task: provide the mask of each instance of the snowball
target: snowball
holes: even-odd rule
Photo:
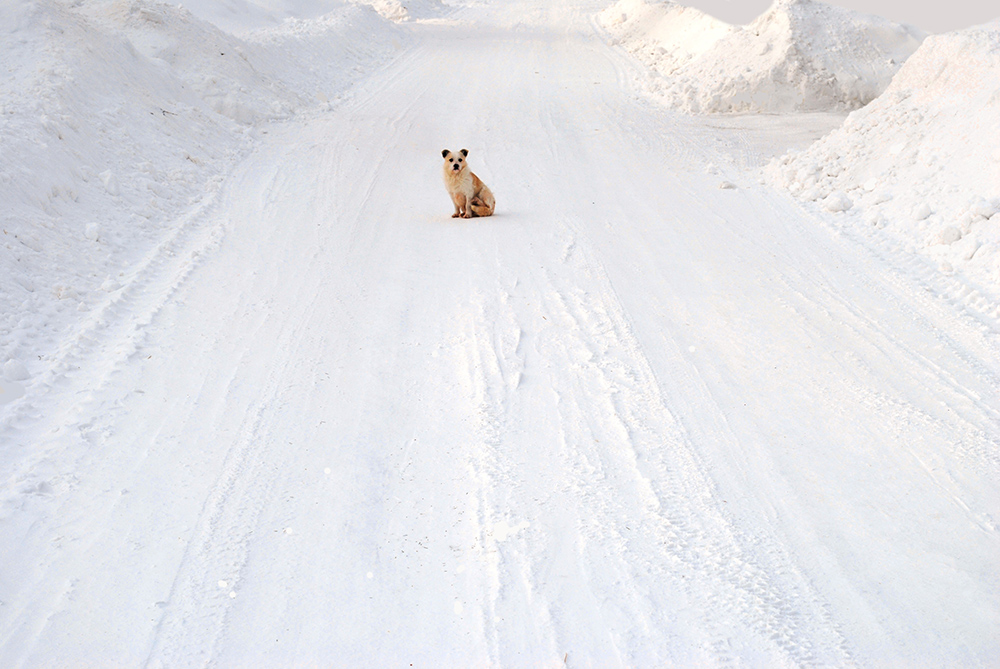
[[[101,225],[95,222],[91,222],[86,226],[85,233],[86,238],[94,241],[98,241],[102,230]]]
[[[25,365],[18,360],[14,359],[10,359],[5,364],[3,370],[5,378],[10,381],[22,381],[29,378],[29,374]]]
[[[107,170],[99,174],[99,175],[107,191],[111,195],[116,196],[120,194],[120,189],[118,180],[115,174],[111,170]]]
[[[930,243],[946,245],[956,242],[962,238],[962,232],[956,227],[952,226],[948,226],[940,230],[932,239]]]
[[[926,220],[932,213],[930,206],[925,202],[916,206],[913,210],[911,214],[914,220],[919,221]]]
[[[814,187],[802,192],[799,196],[802,200],[807,201],[816,201],[822,198],[823,194],[821,190],[817,187]]]
[[[974,215],[989,219],[1000,209],[995,203],[982,198],[978,198],[974,200],[969,208],[969,212]]]
[[[834,191],[822,202],[825,209],[831,212],[843,212],[849,210],[853,205],[853,203],[847,195],[841,191]]]
[[[726,190],[732,189],[736,189],[736,185],[729,181],[723,181],[719,184],[719,188]]]

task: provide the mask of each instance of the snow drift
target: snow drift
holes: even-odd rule
[[[670,106],[693,113],[849,110],[863,106],[880,94],[905,59],[916,50],[925,35],[916,29],[871,16],[809,0],[777,0],[768,11],[746,26],[731,27],[696,10],[667,1],[622,0],[600,14],[599,20],[622,45],[663,77],[651,83],[654,92]]]
[[[284,19],[276,27],[237,37],[179,7],[146,0],[65,3],[57,0],[16,0],[0,4],[0,66],[8,75],[0,89],[0,277],[0,361],[23,360],[30,369],[41,352],[55,349],[66,323],[93,311],[127,282],[132,267],[176,228],[184,212],[208,202],[229,166],[251,146],[253,125],[324,107],[354,80],[391,55],[405,35],[370,7],[346,2],[326,2],[327,13],[310,21]],[[221,3],[198,3],[203,10],[222,7]]]
[[[930,37],[902,67],[885,93],[865,108],[851,113],[844,125],[799,154],[786,155],[768,169],[772,179],[805,201],[814,201],[829,209],[849,212],[846,221],[898,237],[898,242],[936,259],[946,272],[960,267],[981,284],[1000,286],[1000,20],[983,26]]]

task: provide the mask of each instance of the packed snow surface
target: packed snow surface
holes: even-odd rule
[[[800,153],[788,154],[768,170],[773,179],[804,201],[814,201],[833,210],[849,212],[842,223],[860,230],[871,228],[869,234],[893,245],[907,247],[935,262],[945,273],[959,272],[971,280],[970,297],[995,316],[1000,315],[1000,129],[1000,20],[987,25],[929,37],[898,73],[885,93],[870,105],[849,115],[843,126]]]
[[[690,112],[762,112],[848,110],[867,104],[884,90],[902,63],[919,45],[924,33],[914,28],[813,0],[778,0],[762,15],[745,26],[732,27],[695,9],[664,0],[620,0],[600,14],[601,24],[627,49],[661,76],[650,79],[649,87],[670,106]]]
[[[760,178],[762,168],[791,149],[806,151],[773,164],[778,174],[831,162],[809,145],[843,121],[842,114],[695,117],[671,112],[643,94],[644,66],[606,41],[597,0],[402,3],[406,17],[382,3],[207,0],[195,12],[146,0],[17,0],[0,4],[0,185],[0,666],[851,666],[987,666],[1000,656],[1000,321],[968,292],[960,272],[942,273],[896,237],[857,234],[847,222],[871,205],[853,186],[850,161],[805,204]],[[935,41],[894,82],[919,102],[918,81],[968,82],[944,100],[927,93],[921,145],[952,141],[975,112],[956,101],[988,95],[991,29]],[[441,149],[468,148],[472,168],[497,196],[495,217],[456,221],[440,175]],[[985,231],[996,193],[969,185],[970,228]],[[909,215],[934,226],[942,205],[929,196]],[[874,173],[897,198],[916,167],[902,163],[896,180]],[[903,223],[883,201],[887,231]]]

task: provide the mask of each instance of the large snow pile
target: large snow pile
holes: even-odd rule
[[[843,126],[799,154],[786,155],[768,169],[772,178],[803,200],[816,202],[827,209],[848,212],[845,220],[899,238],[902,243],[937,259],[946,272],[960,267],[983,284],[1000,286],[1000,20],[987,25],[928,38],[898,73],[887,91],[870,105],[849,115]]]
[[[663,76],[650,83],[655,93],[671,106],[694,113],[850,110],[867,104],[887,87],[898,68],[916,49],[925,35],[916,29],[884,19],[809,0],[777,0],[768,11],[746,26],[730,27],[695,10],[666,1],[644,0],[622,0],[600,14],[600,21],[623,46]]]
[[[57,347],[68,322],[106,306],[148,252],[177,231],[184,214],[208,203],[227,168],[251,146],[253,124],[286,117],[301,110],[322,109],[352,81],[394,52],[406,35],[367,5],[327,1],[325,15],[308,21],[288,17],[274,28],[237,37],[177,6],[145,0],[74,1],[46,0],[10,0],[0,4],[0,65],[5,75],[0,88],[0,289],[0,365],[9,359],[27,362]],[[198,3],[202,7],[229,5],[221,1]]]
[[[193,14],[231,33],[240,35],[248,32],[276,27],[287,21],[306,21],[341,12],[346,0],[217,0],[210,2],[199,1],[185,5]],[[357,4],[370,6],[382,16],[394,21],[402,21],[437,17],[446,11],[446,7],[438,0],[353,0]]]
[[[738,28],[715,18],[697,9],[677,4],[668,0],[620,0],[599,14],[599,20],[612,34],[617,42],[663,75],[671,76],[679,69],[710,49],[721,39],[739,30]]]

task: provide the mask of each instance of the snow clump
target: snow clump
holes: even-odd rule
[[[662,76],[649,84],[668,105],[692,113],[821,111],[850,110],[863,106],[881,94],[904,61],[917,49],[926,34],[917,29],[880,18],[810,0],[777,0],[762,16],[742,27],[733,27],[697,11],[668,1],[622,0],[600,14],[599,21],[625,48]]]

